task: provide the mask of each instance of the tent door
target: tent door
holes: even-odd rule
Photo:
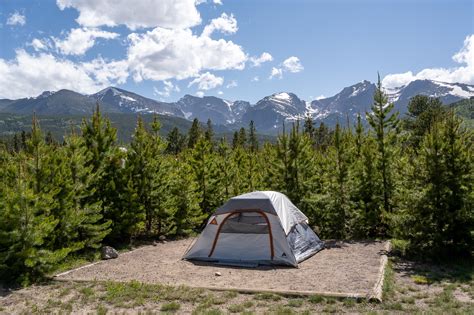
[[[274,256],[273,236],[272,234],[271,225],[266,213],[260,210],[234,210],[225,217],[219,227],[215,236],[211,250],[208,257],[211,257],[214,253],[221,233],[234,234],[268,234],[270,245],[270,252],[271,260],[273,260]]]

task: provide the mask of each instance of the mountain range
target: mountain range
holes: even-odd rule
[[[376,85],[368,81],[363,81],[350,86],[346,87],[334,96],[310,101],[303,100],[293,93],[287,92],[279,92],[263,98],[255,104],[242,100],[232,101],[212,96],[201,97],[186,95],[176,102],[162,102],[141,96],[135,93],[114,87],[110,87],[91,95],[85,95],[70,90],[46,91],[37,97],[14,100],[0,99],[0,112],[27,115],[34,112],[39,115],[87,115],[91,113],[96,103],[100,103],[101,110],[106,113],[155,113],[190,120],[196,118],[203,122],[210,118],[214,124],[225,126],[232,130],[247,125],[253,120],[258,131],[262,133],[274,134],[281,128],[284,122],[290,122],[303,119],[308,115],[316,121],[324,121],[331,125],[338,121],[344,122],[348,119],[352,120],[359,114],[363,115],[370,110]],[[414,96],[420,94],[439,98],[445,105],[464,99],[474,97],[474,86],[460,83],[447,83],[429,80],[417,80],[400,87],[385,90],[390,101],[395,103],[395,109],[402,114],[406,112],[409,100]]]

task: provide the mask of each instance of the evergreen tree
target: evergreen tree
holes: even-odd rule
[[[317,149],[324,151],[330,144],[330,137],[329,130],[326,125],[322,122],[321,122],[319,127],[315,132],[314,142]]]
[[[242,147],[242,148],[246,147],[247,139],[246,131],[244,127],[241,127],[239,131],[238,138],[238,146]]]
[[[473,185],[472,176],[472,133],[461,128],[459,119],[450,114],[444,122],[435,123],[428,134],[426,134],[421,144],[420,154],[411,168],[409,187],[418,193],[407,195],[405,205],[400,212],[392,216],[394,233],[396,237],[408,242],[408,248],[414,252],[428,253],[433,255],[468,254],[472,251],[473,243],[474,216],[472,211],[474,203],[472,192]]]
[[[253,120],[251,120],[249,124],[249,135],[248,144],[251,152],[255,152],[258,151],[259,144],[258,141],[256,133],[256,129]]]
[[[206,126],[207,126],[205,133],[205,137],[208,142],[212,144],[213,142],[214,133],[211,119],[208,119],[207,122]]]
[[[235,131],[233,135],[232,145],[232,149],[235,149],[239,147],[239,132],[237,131]]]
[[[185,149],[186,141],[186,137],[182,134],[180,132],[178,128],[174,127],[168,134],[167,138],[167,142],[166,153],[170,154],[177,155]]]
[[[304,125],[304,133],[307,134],[310,139],[313,140],[315,136],[316,130],[315,130],[313,121],[311,116],[310,115],[306,115]]]
[[[191,234],[196,229],[200,226],[207,216],[207,214],[204,214],[200,208],[201,200],[199,196],[199,190],[194,177],[193,171],[189,164],[184,161],[176,160],[171,160],[172,170],[170,178],[169,176],[168,189],[168,198],[166,203],[166,207],[170,214],[170,224],[168,233],[174,235],[183,236]]]
[[[190,149],[193,149],[196,144],[201,136],[201,130],[199,122],[197,118],[196,117],[193,121],[192,125],[188,132],[188,143],[187,147]]]
[[[407,118],[404,122],[404,126],[410,133],[410,142],[413,146],[418,147],[425,134],[430,131],[431,127],[437,122],[443,119],[447,112],[446,111],[441,101],[437,98],[433,98],[423,95],[416,95],[409,101],[408,108]]]
[[[398,113],[391,113],[395,104],[391,103],[388,103],[388,99],[383,91],[379,75],[378,77],[378,81],[376,90],[374,96],[374,103],[371,108],[372,112],[366,114],[369,123],[375,133],[378,149],[378,153],[376,158],[377,168],[380,173],[382,182],[383,206],[383,210],[389,214],[392,210],[393,206],[392,201],[394,190],[394,184],[392,176],[392,171],[394,160],[394,146],[396,139],[396,129],[399,121],[398,118]]]
[[[142,118],[138,117],[135,133],[132,140],[128,157],[128,166],[131,172],[133,186],[138,199],[136,205],[135,214],[145,213],[145,229],[147,234],[151,234],[153,222],[156,221],[157,225],[158,233],[161,234],[165,221],[168,217],[165,206],[165,185],[167,172],[164,161],[164,156],[165,144],[159,135],[159,131],[160,127],[156,115],[152,126],[153,130],[152,134],[146,130]]]
[[[14,182],[2,187],[3,195],[0,201],[1,210],[0,221],[0,278],[9,281],[17,281],[25,285],[32,281],[40,278],[56,264],[67,256],[69,248],[62,248],[54,251],[46,246],[48,238],[58,224],[58,220],[51,214],[50,209],[55,207],[54,193],[47,192],[37,193],[35,174],[29,173],[23,156],[18,156],[15,163],[17,168]]]
[[[212,153],[210,143],[203,137],[201,137],[196,144],[191,153],[189,160],[197,185],[197,190],[200,201],[200,206],[203,212],[207,214],[211,214],[219,204],[219,200],[221,199],[219,192],[219,176],[214,157]]]

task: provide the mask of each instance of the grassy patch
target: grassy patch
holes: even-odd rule
[[[266,314],[285,315],[291,315],[296,314],[291,308],[281,305],[277,305],[273,307],[272,307],[268,310],[269,311],[264,313]]]
[[[421,285],[427,285],[431,283],[431,282],[426,276],[418,275],[412,275],[411,278],[412,279],[414,283]]]
[[[303,300],[301,299],[290,299],[287,304],[287,306],[297,308],[301,307],[303,304]]]
[[[276,301],[277,301],[281,300],[281,296],[276,294],[268,293],[259,293],[254,296],[254,299],[259,300]]]
[[[393,264],[391,260],[388,260],[385,270],[383,287],[382,288],[382,292],[383,298],[384,300],[393,297],[395,292],[395,283],[394,276],[395,278],[395,273],[393,269]]]
[[[99,305],[96,310],[97,314],[98,315],[106,315],[108,311],[106,307],[103,305]]]
[[[313,304],[319,304],[325,301],[324,297],[316,295],[315,295],[308,297],[308,301]]]
[[[180,309],[181,305],[178,303],[174,301],[172,302],[166,303],[162,305],[160,310],[164,312],[174,312]]]

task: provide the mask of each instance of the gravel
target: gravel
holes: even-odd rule
[[[155,246],[144,246],[129,252],[121,254],[117,259],[104,261],[59,275],[58,279],[81,280],[90,281],[94,280],[129,281],[134,280],[146,283],[158,283],[172,285],[184,285],[192,287],[204,287],[220,289],[263,290],[273,290],[295,292],[327,292],[357,294],[370,294],[377,280],[377,276],[380,265],[380,257],[384,252],[385,242],[326,242],[329,246],[309,259],[299,264],[299,268],[275,267],[268,266],[255,268],[249,268],[229,267],[205,263],[193,263],[180,259],[192,243],[193,239],[182,240],[160,243]],[[222,276],[216,277],[217,272]]]

